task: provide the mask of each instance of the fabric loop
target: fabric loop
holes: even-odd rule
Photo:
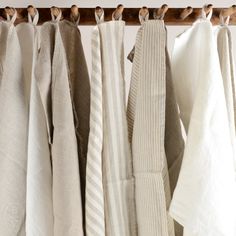
[[[33,24],[36,25],[38,24],[39,18],[39,13],[37,9],[35,9],[35,15],[33,16],[30,15],[30,13],[28,13],[28,22]]]
[[[62,13],[60,9],[59,10],[58,8],[59,12],[58,16],[55,17],[53,13],[51,12],[52,21],[54,21],[59,22],[62,16]]]
[[[11,16],[7,13],[6,12],[7,20],[7,21],[13,23],[13,25],[17,17],[17,12],[15,8],[11,8],[15,11],[14,12],[13,16]]]
[[[96,10],[95,13],[95,19],[97,24],[105,22],[104,21],[104,11],[102,8],[102,12],[100,16],[96,13]]]

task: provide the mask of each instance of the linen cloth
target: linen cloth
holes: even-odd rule
[[[0,41],[1,45],[0,54],[0,109],[0,125],[1,129],[0,136],[0,155],[1,159],[0,172],[0,185],[1,189],[0,194],[0,235],[8,236],[25,235],[25,219],[26,197],[26,180],[27,158],[27,137],[28,115],[27,97],[26,90],[27,86],[25,82],[23,74],[21,50],[16,30],[12,21],[0,21]]]
[[[234,165],[234,156],[229,127],[223,83],[220,67],[216,43],[214,39],[212,26],[210,21],[206,19],[200,19],[189,29],[177,38],[175,42],[172,59],[172,73],[181,115],[187,134],[187,140],[181,169],[177,186],[175,190],[170,208],[170,214],[181,224],[182,224],[191,235],[202,236],[231,236],[236,235],[236,204],[235,200],[236,196],[236,187]]]
[[[91,42],[92,44],[92,61],[91,84],[91,97],[90,120],[90,130],[88,146],[87,162],[86,179],[86,223],[86,236],[92,236],[94,235],[99,236],[105,236],[105,226],[104,203],[104,198],[102,172],[102,161],[103,139],[103,102],[102,79],[101,50],[101,46],[98,25],[93,29]]]
[[[85,197],[86,168],[87,147],[88,145],[89,128],[90,106],[90,83],[88,71],[81,38],[80,32],[78,28],[78,25],[66,20],[61,20],[59,24],[60,31],[63,43],[65,49],[68,66],[70,86],[73,106],[75,124],[76,126],[76,133],[78,145],[79,164],[80,170],[80,175],[81,189],[82,199],[83,213],[84,215]]]
[[[38,54],[38,47],[40,40],[40,35],[39,28],[36,27],[37,22],[30,22],[28,23],[21,23],[16,26],[17,31],[20,42],[21,49],[23,57],[23,66],[24,76],[27,81],[28,86],[27,91],[27,96],[29,96],[29,114],[28,137],[27,173],[26,205],[26,235],[53,235],[53,214],[52,191],[52,173],[51,168],[50,145],[49,147],[47,128],[43,106],[40,96],[38,85],[34,75],[36,62]]]
[[[102,170],[105,216],[105,235],[110,236],[117,236],[124,235],[126,236],[137,235],[136,227],[136,218],[134,196],[134,183],[130,147],[128,139],[128,132],[125,105],[124,68],[123,38],[124,32],[124,27],[125,23],[122,21],[112,21],[110,22],[102,23],[98,25],[99,33],[100,48],[102,75],[103,108],[102,112],[103,130]]]
[[[180,122],[171,79],[171,73],[169,59],[166,49],[166,29],[162,20],[150,20],[143,23],[137,34],[135,48],[128,105],[128,111],[129,137],[132,147],[132,156],[134,165],[135,187],[135,196],[137,212],[138,235],[155,235],[170,236],[175,235],[173,219],[168,215],[168,208],[170,203],[171,197],[168,169],[172,175],[171,182],[172,188],[174,189],[182,159],[182,155],[184,144],[180,127]],[[178,228],[176,235],[182,235],[182,229]],[[169,118],[165,119],[166,115]]]
[[[225,95],[228,114],[230,129],[230,130],[232,137],[233,145],[235,145],[236,138],[235,134],[236,122],[236,101],[235,80],[235,76],[233,52],[232,37],[229,27],[226,25],[222,25],[214,27],[214,33],[216,38],[219,57],[222,75]]]
[[[72,104],[69,83],[69,75],[68,71],[65,51],[60,33],[59,25],[57,21],[44,23],[41,28],[41,36],[40,51],[35,69],[38,86],[45,114],[51,153],[52,177],[52,190],[54,234],[58,236],[63,235],[83,235],[82,212],[80,184],[79,171],[78,154]]]

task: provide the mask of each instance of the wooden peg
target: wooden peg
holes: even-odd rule
[[[193,11],[193,8],[190,6],[189,6],[183,10],[180,15],[180,18],[183,20],[187,18]]]
[[[164,17],[166,13],[168,10],[168,6],[169,5],[165,4],[161,6],[161,8],[154,10],[153,17],[154,15],[154,19],[164,19]]]
[[[226,17],[230,16],[236,13],[236,5],[234,5],[232,6],[227,9],[223,9],[220,13],[221,16],[225,18]]]
[[[73,19],[78,19],[79,15],[79,10],[78,6],[74,5],[72,5],[71,10],[71,17],[75,18]]]
[[[119,4],[116,9],[113,13],[112,16],[113,20],[118,20],[122,18],[122,14],[124,9],[124,6],[121,4]]]
[[[144,6],[140,9],[139,14],[144,20],[146,17],[149,13],[149,11],[147,7],[145,6]]]
[[[50,10],[51,10],[51,12],[54,17],[58,17],[61,11],[60,8],[53,6],[52,6]]]
[[[7,6],[7,8],[6,6],[4,10],[5,12],[5,13],[12,17],[13,16],[15,12],[14,8]]]
[[[211,4],[207,5],[204,7],[204,8],[206,15],[210,13],[210,12],[213,8],[213,5]]]
[[[35,8],[31,5],[30,4],[27,8],[27,10],[31,17],[34,17],[36,13],[35,10]]]
[[[103,13],[103,9],[99,6],[98,5],[95,9],[95,13],[100,19]]]

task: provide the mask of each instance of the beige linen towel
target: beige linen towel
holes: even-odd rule
[[[67,236],[83,235],[81,195],[80,185],[78,155],[72,105],[69,83],[67,64],[65,51],[60,33],[58,22],[49,22],[42,25],[41,32],[41,46],[36,68],[37,74],[37,80],[39,85],[40,93],[46,114],[51,145],[52,170],[53,174],[53,182],[52,186],[53,196],[54,230],[54,235],[60,236],[69,235]]]
[[[65,49],[68,66],[69,74],[69,79],[71,87],[71,93],[74,109],[74,115],[75,119],[76,131],[78,146],[79,161],[80,171],[81,185],[82,203],[83,209],[85,205],[84,199],[85,195],[85,188],[86,162],[88,141],[89,129],[90,105],[90,84],[88,71],[86,61],[82,44],[80,32],[76,24],[66,20],[64,20],[59,22],[60,31],[63,42]]]
[[[179,158],[181,163],[182,138],[179,134],[179,125],[178,114],[174,114],[173,118],[177,119],[172,125],[169,119],[165,125],[165,116],[171,112],[176,112],[176,104],[172,105],[173,101],[172,87],[170,79],[170,71],[169,66],[167,69],[166,60],[169,64],[166,53],[166,32],[164,22],[160,20],[151,20],[144,23],[140,28],[137,35],[135,47],[135,52],[132,71],[131,84],[128,105],[128,113],[129,135],[132,146],[132,154],[134,166],[135,186],[135,196],[137,213],[138,235],[143,236],[154,236],[158,235],[165,236],[175,236],[174,223],[167,211],[171,200],[171,195],[166,154],[169,158],[169,164],[171,170]],[[174,145],[180,142],[181,145],[177,148],[176,153],[169,150],[165,155],[165,145],[168,148],[168,140]],[[166,93],[171,96],[167,98],[167,103],[172,106],[166,110]],[[171,137],[172,130],[176,137]],[[165,134],[165,127],[168,131]],[[167,140],[165,143],[165,135]],[[173,188],[175,184],[173,180]]]
[[[0,24],[0,40],[1,44],[0,55],[1,66],[0,73],[0,127],[0,157],[1,161],[0,168],[0,235],[8,236],[25,235],[24,229],[25,221],[26,195],[26,179],[27,157],[27,141],[28,111],[26,89],[27,86],[24,79],[22,65],[22,57],[21,50],[16,30],[12,22],[2,22]]]

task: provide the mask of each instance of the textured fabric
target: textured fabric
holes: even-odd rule
[[[84,208],[85,204],[84,200],[85,192],[86,160],[87,154],[87,150],[89,131],[90,104],[90,84],[88,72],[85,57],[81,40],[80,32],[75,24],[66,20],[64,20],[59,22],[60,31],[63,40],[63,44],[65,48],[67,59],[69,74],[69,80],[71,87],[72,99],[74,107],[74,115],[75,119],[77,140],[78,144],[79,158],[80,173],[81,181],[82,205]]]
[[[129,96],[128,107],[129,139],[132,145],[132,154],[134,166],[135,186],[135,196],[137,213],[138,235],[143,236],[147,235],[152,236],[160,235],[165,236],[175,236],[174,223],[167,212],[171,198],[167,161],[165,153],[164,141],[165,135],[166,93],[171,93],[171,82],[168,74],[168,82],[166,79],[166,74],[167,70],[166,65],[166,32],[163,21],[159,20],[152,20],[144,23],[139,30],[137,35],[135,47],[135,52],[132,71],[131,84]],[[172,167],[174,162],[171,151],[169,152],[170,160],[169,166]],[[169,98],[168,103],[172,103],[172,98]],[[167,140],[170,134],[166,133]],[[170,106],[170,111],[174,108]],[[168,127],[171,126],[168,121]]]
[[[99,31],[97,26],[93,29],[92,38],[92,62],[91,85],[91,97],[90,120],[90,130],[88,148],[87,162],[86,179],[86,236],[105,236],[105,227],[104,204],[104,197],[102,179],[102,159],[103,137],[103,115],[102,80],[102,71],[100,45]]]
[[[232,46],[232,38],[231,33],[228,27],[229,26],[218,26],[214,28],[214,31],[217,42],[219,56],[222,75],[225,95],[228,114],[230,129],[230,130],[232,137],[233,143],[235,146],[236,137],[235,137],[236,111],[236,106],[235,85],[235,75],[234,66],[235,66],[233,57]]]
[[[26,179],[27,157],[27,138],[28,112],[26,88],[27,86],[24,79],[22,65],[22,55],[16,30],[13,24],[6,22],[0,22],[0,38],[1,46],[0,53],[1,57],[0,82],[0,125],[1,129],[0,136],[0,156],[1,160],[0,169],[0,235],[8,236],[25,235],[24,229],[25,219],[26,197]]]
[[[123,38],[124,32],[124,21],[115,21],[104,23],[98,25],[101,45],[100,44],[102,72],[103,110],[103,153],[102,151],[104,200],[105,210],[105,216],[106,236],[119,236],[124,235],[126,236],[137,235],[136,228],[136,220],[134,200],[134,185],[130,147],[128,140],[128,132],[125,107],[124,68]]]
[[[30,97],[29,112],[28,140],[27,171],[26,208],[26,235],[53,235],[53,217],[52,194],[52,182],[51,161],[47,130],[43,106],[41,100],[37,83],[34,74],[35,65],[38,53],[39,30],[31,23],[21,23],[16,27],[23,56],[23,64],[24,76],[28,84],[27,93]]]
[[[82,218],[82,210],[79,172],[78,155],[72,105],[70,91],[66,57],[59,29],[58,23],[44,23],[41,29],[41,37],[40,52],[38,58],[36,70],[40,93],[46,116],[47,117],[49,141],[51,144],[51,152],[53,179],[52,191],[53,199],[54,234],[58,236],[63,235],[83,235]]]
[[[177,186],[174,193],[170,209],[170,214],[180,223],[186,228],[187,232],[197,236],[232,236],[236,235],[236,187],[234,165],[234,158],[229,127],[223,83],[218,56],[217,47],[214,38],[212,26],[209,20],[199,20],[189,29],[176,39],[172,59],[172,73],[181,115],[184,124],[187,131],[187,140],[182,164]]]

